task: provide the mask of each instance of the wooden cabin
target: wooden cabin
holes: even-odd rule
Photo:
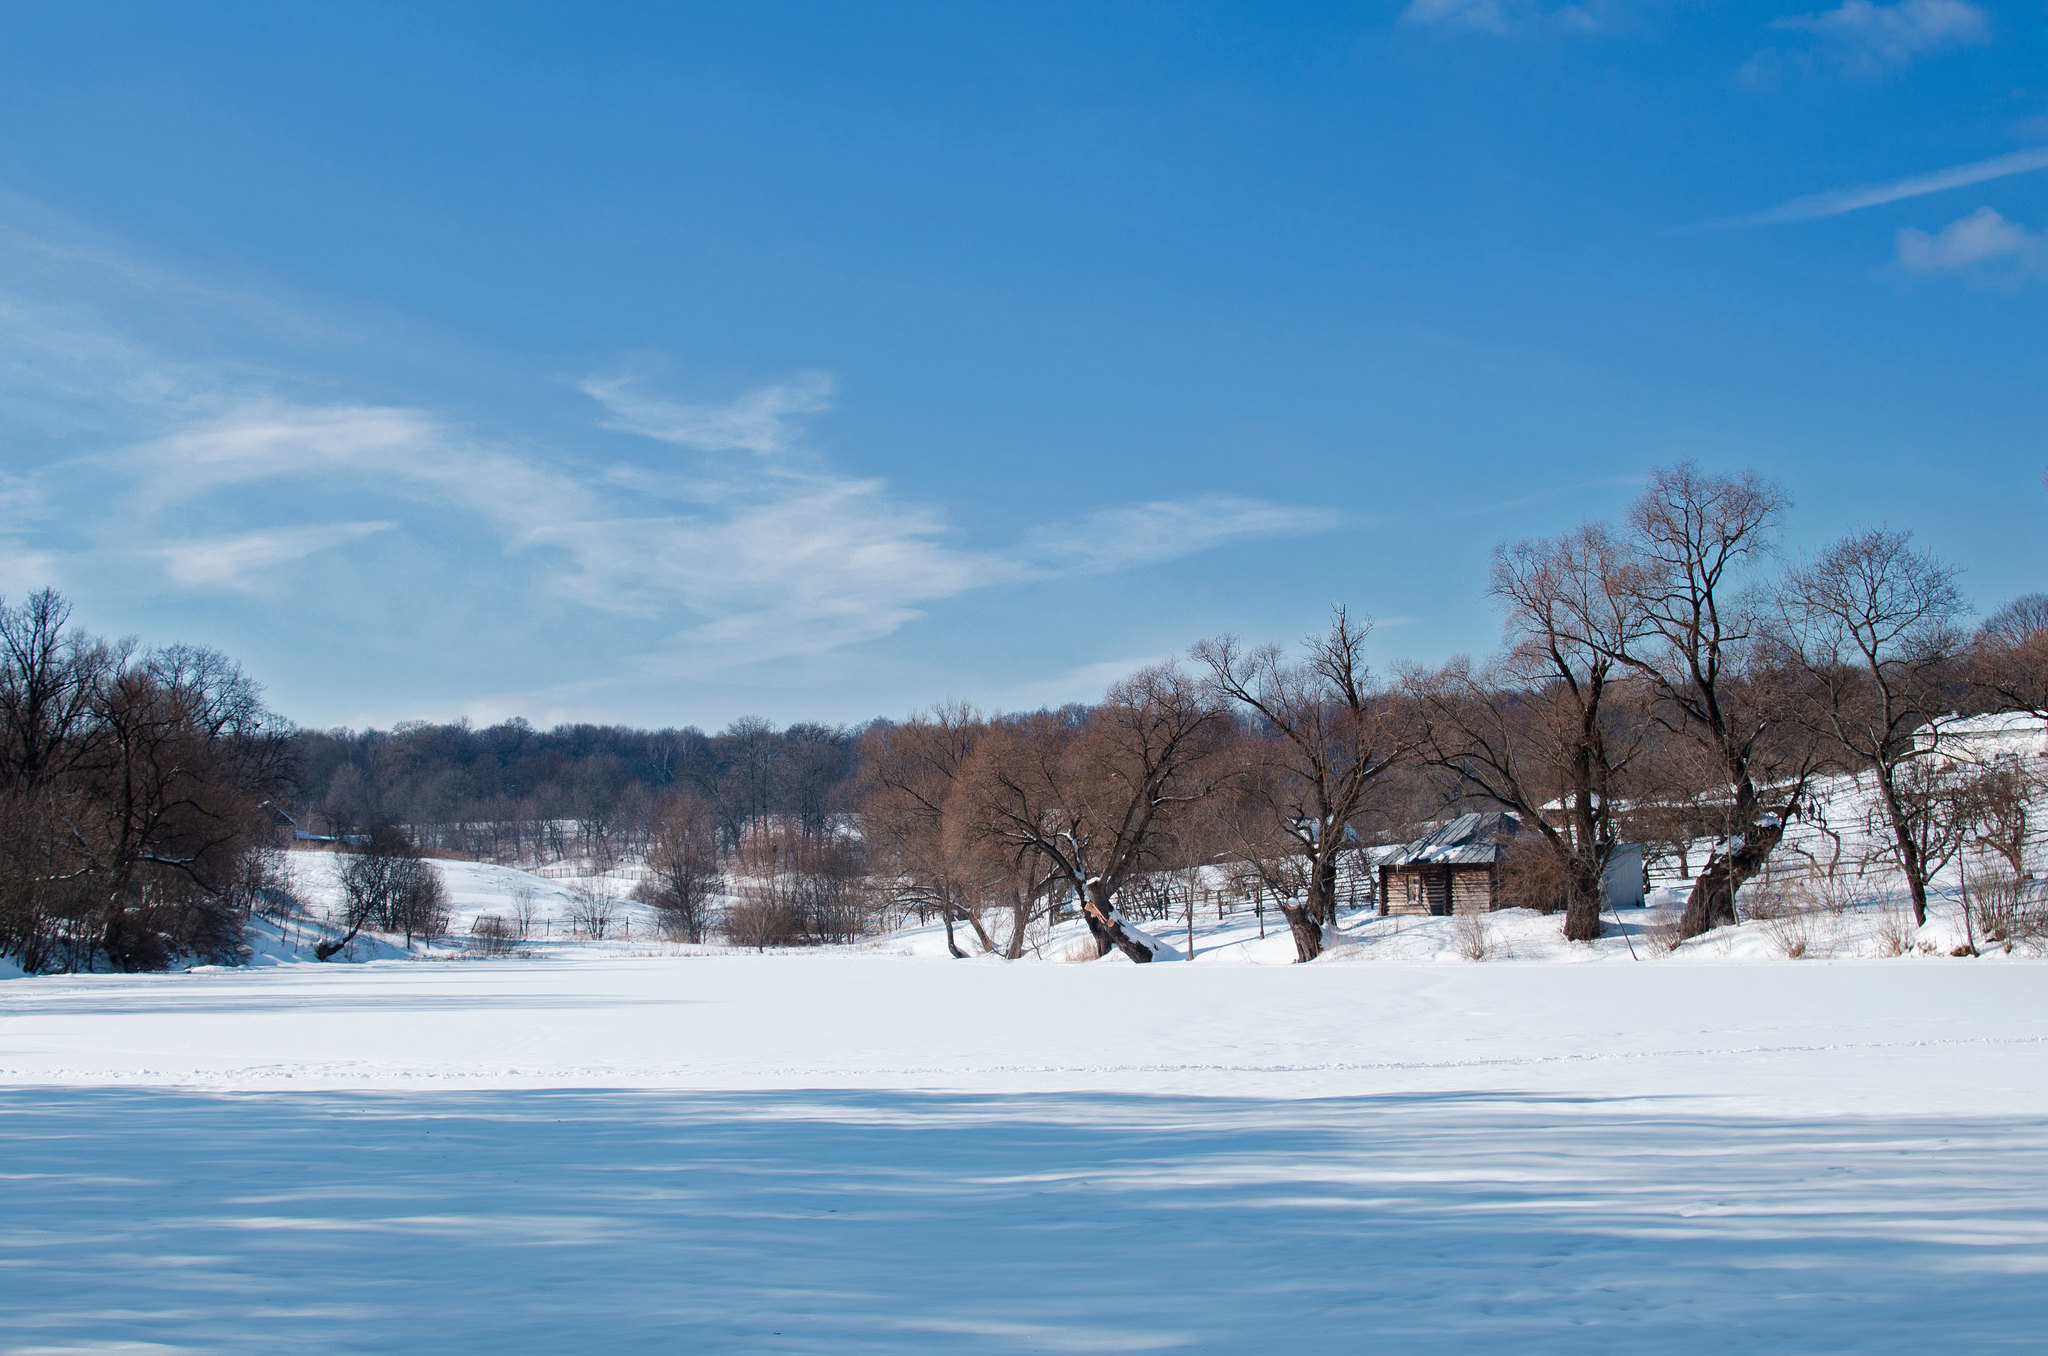
[[[1521,830],[1521,822],[1513,813],[1464,813],[1383,859],[1379,867],[1380,914],[1448,915],[1485,913],[1500,907],[1498,863],[1503,844]]]

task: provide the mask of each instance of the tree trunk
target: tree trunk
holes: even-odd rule
[[[1716,849],[1695,883],[1680,921],[1680,940],[1694,938],[1716,927],[1738,923],[1735,903],[1739,889],[1758,874],[1785,834],[1784,818],[1781,814],[1776,824],[1751,824],[1742,836],[1741,846],[1729,853]]]
[[[1567,901],[1564,935],[1567,940],[1577,942],[1590,942],[1598,939],[1603,931],[1600,917],[1605,889],[1596,863],[1590,873],[1582,867],[1575,871],[1570,896]]]
[[[1114,949],[1114,943],[1106,930],[1095,914],[1084,902],[1080,912],[1088,927],[1092,941],[1095,947],[1095,959],[1100,959]]]
[[[1307,898],[1300,907],[1279,898],[1278,903],[1289,925],[1296,948],[1296,964],[1316,960],[1324,950],[1325,939],[1324,926],[1335,924],[1335,860],[1333,855],[1312,858],[1307,885]]]
[[[1031,905],[1021,897],[1020,892],[1012,891],[1010,937],[1003,951],[1005,959],[1015,960],[1022,957],[1026,943],[1027,931],[1032,912]]]
[[[1280,907],[1290,927],[1296,949],[1296,963],[1305,963],[1317,959],[1323,950],[1323,926],[1318,917],[1319,910],[1312,903],[1305,907],[1292,904],[1282,900]]]
[[[1336,889],[1337,865],[1335,852],[1331,851],[1314,864],[1311,902],[1315,907],[1315,915],[1322,923],[1333,926],[1336,922]]]
[[[1155,957],[1151,947],[1131,936],[1111,903],[1106,889],[1098,877],[1087,882],[1082,892],[1083,908],[1099,948],[1098,958],[1113,946],[1138,963],[1148,963]]]
[[[946,942],[950,955],[956,959],[965,959],[967,954],[958,947],[955,939],[953,911],[949,906],[940,910],[944,924],[946,936]]]
[[[357,924],[344,936],[338,939],[322,941],[316,944],[315,951],[316,960],[324,962],[345,948],[359,934],[361,924]]]
[[[1906,877],[1916,926],[1926,926],[1928,905],[1926,874],[1913,834],[1913,829],[1902,808],[1889,769],[1880,768],[1876,775],[1894,838],[1902,873]]]

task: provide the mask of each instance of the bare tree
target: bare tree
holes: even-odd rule
[[[2028,860],[2040,833],[2032,809],[2047,788],[2048,779],[2019,758],[1997,758],[1978,773],[1975,802],[1977,814],[1974,829],[1976,840],[2005,863],[2014,879],[2024,881],[2032,876]]]
[[[339,873],[343,909],[333,924],[339,935],[320,942],[315,949],[316,958],[325,961],[344,950],[366,926],[403,934],[408,947],[415,937],[432,937],[445,931],[451,913],[446,888],[437,868],[423,857],[401,830],[387,822],[374,826],[366,842],[341,858]]]
[[[26,791],[46,784],[90,755],[95,746],[96,705],[108,680],[125,665],[133,645],[113,646],[70,627],[71,606],[52,590],[36,592],[18,606],[0,606],[0,767],[10,788]]]
[[[879,726],[863,738],[865,829],[899,906],[938,915],[944,924],[949,954],[964,959],[954,932],[957,924],[970,926],[983,952],[997,949],[981,917],[984,890],[991,875],[986,854],[973,850],[983,841],[975,836],[947,835],[944,814],[962,769],[988,727],[969,707],[954,704],[896,725]]]
[[[529,940],[531,928],[539,917],[537,890],[529,880],[519,880],[511,887],[510,896],[512,904],[512,921],[517,927],[519,940]]]
[[[1228,725],[1210,693],[1173,665],[1145,669],[1118,684],[1078,724],[1053,713],[1004,723],[985,735],[963,769],[947,811],[949,832],[977,837],[1005,849],[1020,870],[1034,866],[1075,894],[1100,956],[1114,947],[1140,963],[1154,959],[1154,947],[1127,926],[1116,902],[1120,890],[1136,873],[1166,863],[1173,850],[1176,821],[1213,788],[1224,769],[1218,756]]]
[[[723,885],[717,842],[718,820],[716,808],[695,793],[685,792],[665,800],[658,809],[646,861],[649,875],[641,890],[642,898],[662,915],[666,931],[675,939],[691,943],[703,943],[710,927],[710,903]]]
[[[770,770],[770,786],[775,805],[792,819],[803,836],[817,838],[829,834],[838,805],[837,793],[847,778],[850,761],[850,739],[842,732],[816,723],[801,723],[785,729],[775,747]]]
[[[2048,594],[2034,593],[2013,600],[1988,617],[1977,631],[1970,648],[1967,672],[1972,685],[2001,710],[2025,711],[2048,721]]]
[[[616,884],[602,875],[576,880],[570,887],[570,900],[567,911],[572,928],[583,937],[593,940],[604,940],[617,926],[621,913]]]
[[[1917,794],[1905,771],[1934,752],[1930,743],[1915,738],[1920,726],[1940,712],[1961,639],[1955,624],[1965,607],[1951,568],[1912,547],[1909,534],[1874,529],[1843,539],[1790,576],[1779,608],[1784,643],[1809,674],[1816,696],[1807,720],[1857,766],[1872,773],[1895,862],[1907,884],[1916,925],[1926,923],[1929,880],[1933,873],[1924,849],[1920,807],[1935,803]]]
[[[726,910],[727,937],[740,945],[823,945],[850,941],[868,932],[876,914],[864,850],[859,840],[847,834],[824,838],[805,837],[793,824],[753,832],[741,847],[734,869],[739,880],[736,902]]]
[[[13,952],[29,970],[106,963],[122,969],[160,969],[181,954],[229,961],[243,956],[249,858],[264,846],[266,811],[283,781],[283,731],[262,705],[260,691],[237,666],[215,652],[177,646],[139,653],[129,644],[111,646],[70,628],[68,605],[47,590],[0,612],[0,859],[0,952]]]
[[[1757,591],[1743,587],[1770,546],[1784,502],[1777,488],[1755,476],[1715,477],[1685,463],[1658,471],[1629,515],[1635,568],[1630,581],[1640,596],[1641,621],[1615,655],[1650,687],[1658,719],[1674,732],[1694,741],[1713,764],[1712,797],[1722,803],[1720,840],[1697,876],[1679,925],[1681,939],[1736,921],[1735,894],[1760,871],[1780,840],[1816,766],[1816,741],[1794,738],[1788,707],[1796,697],[1767,659]]]
[[[1598,938],[1606,865],[1614,845],[1614,818],[1620,779],[1643,738],[1641,712],[1625,712],[1628,673],[1617,657],[1638,646],[1645,626],[1636,567],[1625,547],[1599,526],[1589,525],[1554,541],[1530,541],[1496,551],[1491,592],[1507,607],[1509,652],[1492,670],[1477,671],[1461,659],[1434,673],[1411,673],[1406,686],[1421,710],[1423,757],[1454,775],[1462,791],[1512,810],[1553,854],[1564,886],[1565,934],[1572,941]]]
[[[1298,963],[1315,960],[1323,951],[1325,926],[1335,923],[1338,862],[1371,789],[1404,752],[1386,696],[1372,681],[1361,651],[1371,623],[1354,623],[1340,605],[1326,634],[1308,639],[1301,661],[1290,664],[1276,645],[1245,651],[1229,636],[1199,643],[1192,653],[1208,670],[1208,682],[1219,701],[1232,703],[1254,718],[1257,733],[1240,745],[1253,773],[1241,782],[1241,791],[1255,806],[1253,812],[1300,862],[1303,891],[1277,893],[1295,943]]]
[[[725,766],[718,779],[715,799],[720,811],[720,831],[728,847],[737,847],[750,828],[768,818],[773,801],[773,765],[775,750],[775,727],[762,717],[747,716],[734,721],[711,741],[713,753]]]

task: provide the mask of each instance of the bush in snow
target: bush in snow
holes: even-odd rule
[[[511,954],[515,949],[518,936],[515,923],[499,915],[484,914],[478,916],[473,922],[467,948],[470,953],[483,956],[501,956]]]
[[[616,930],[622,915],[615,884],[601,876],[578,881],[570,887],[570,901],[567,912],[570,923],[577,935],[594,940],[602,940]]]

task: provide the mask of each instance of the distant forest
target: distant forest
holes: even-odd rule
[[[747,826],[772,819],[811,837],[824,832],[849,803],[860,731],[802,722],[779,730],[760,718],[742,718],[715,735],[693,728],[650,730],[583,724],[539,730],[520,718],[480,729],[468,723],[405,722],[389,731],[297,731],[290,739],[296,772],[291,811],[301,830],[323,836],[365,834],[381,824],[401,824],[423,849],[505,862],[587,859],[600,866],[644,855],[659,803],[681,792],[693,793],[713,808],[719,837],[736,845]]]

